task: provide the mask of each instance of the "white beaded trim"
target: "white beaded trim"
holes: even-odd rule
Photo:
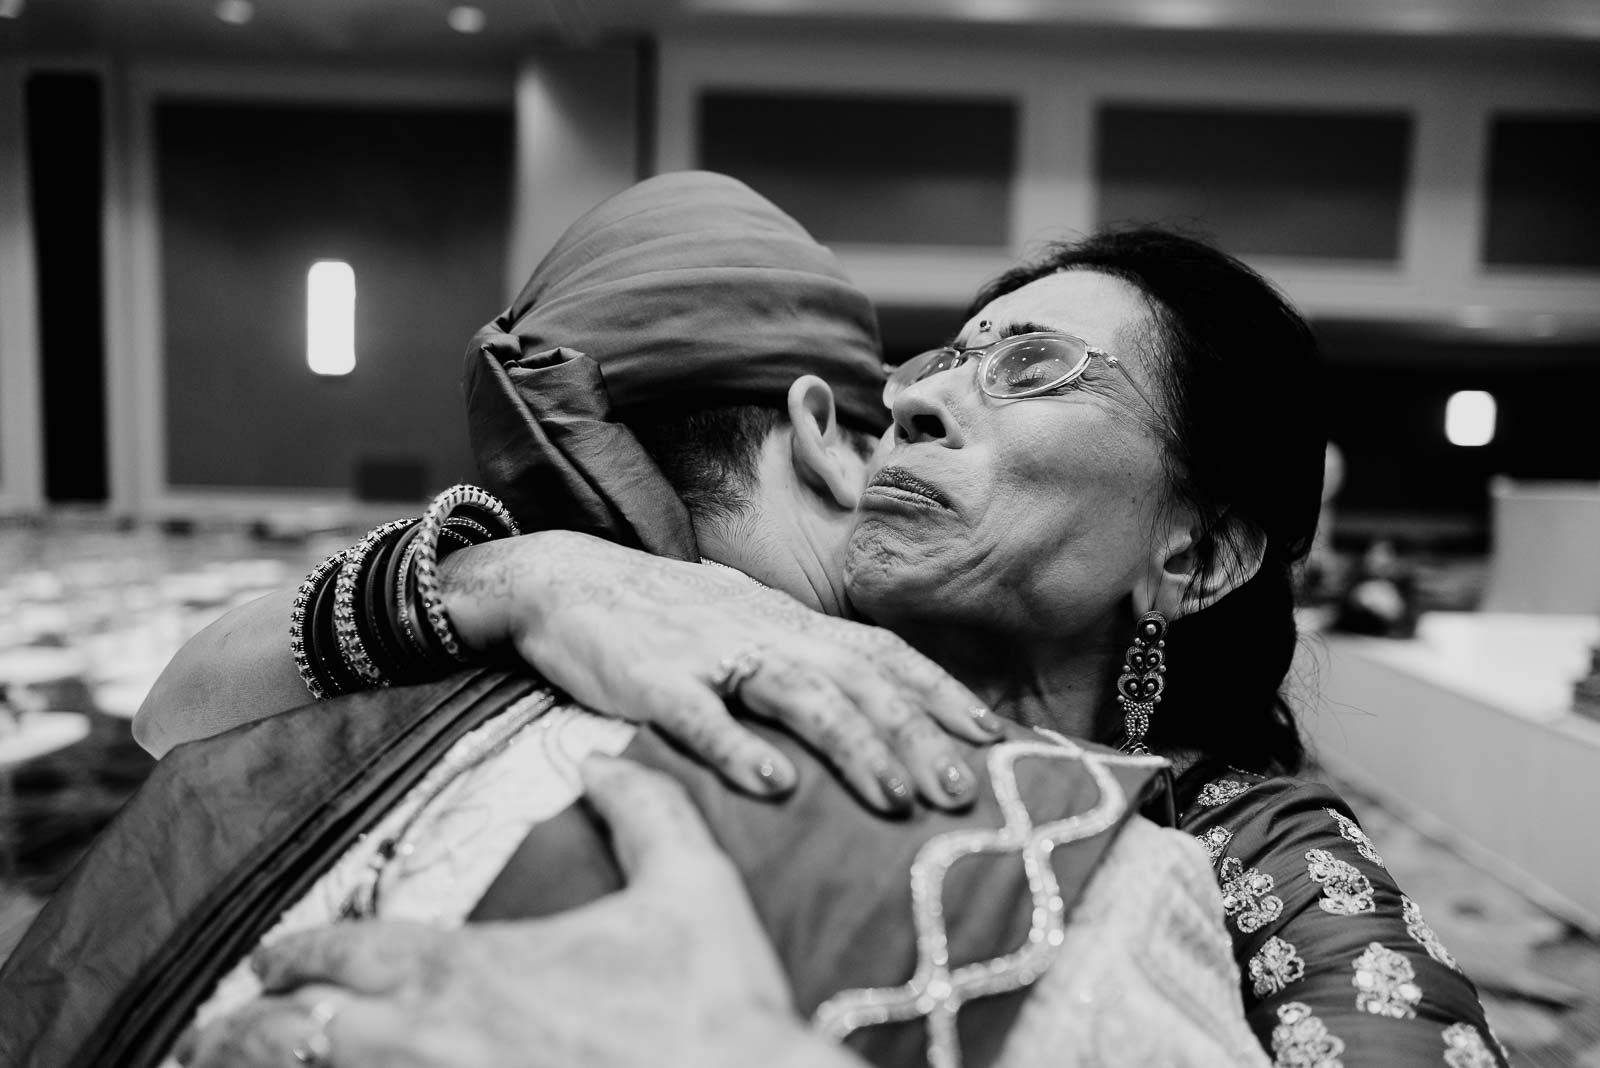
[[[826,1000],[815,1012],[811,1021],[824,1035],[837,1041],[861,1027],[920,1018],[927,1020],[929,1068],[958,1068],[962,1061],[955,1023],[960,1006],[975,998],[1016,990],[1033,982],[1049,968],[1065,938],[1065,905],[1049,858],[1053,847],[1097,835],[1113,826],[1128,807],[1126,793],[1107,767],[1112,763],[1142,763],[1091,753],[1072,743],[1008,742],[988,750],[992,788],[1004,815],[1003,827],[951,831],[932,838],[919,849],[910,869],[912,919],[916,930],[917,963],[912,978],[902,986],[846,990]],[[1020,854],[1033,902],[1030,927],[1024,946],[1010,953],[951,969],[942,903],[944,878],[957,860],[978,853]],[[1075,761],[1088,769],[1100,793],[1091,810],[1036,826],[1020,792],[1013,768],[1022,757]]]

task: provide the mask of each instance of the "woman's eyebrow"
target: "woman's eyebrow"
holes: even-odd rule
[[[1000,329],[999,335],[1002,339],[1029,333],[1062,333],[1057,328],[1037,323],[1025,321],[1021,322],[1014,322]]]
[[[1029,333],[1059,333],[1063,332],[1052,327],[1034,322],[1022,321],[1009,324],[995,331],[999,340]],[[960,338],[959,334],[947,340],[944,347],[956,350],[961,350],[962,346],[958,344]]]

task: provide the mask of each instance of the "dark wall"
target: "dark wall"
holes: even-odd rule
[[[101,79],[93,73],[39,72],[28,77],[25,90],[28,159],[38,298],[40,381],[43,399],[44,489],[48,501],[102,502],[107,498],[107,473],[102,241],[103,156]]]
[[[1397,260],[1410,153],[1411,119],[1396,113],[1342,114],[1308,110],[1222,109],[1113,104],[1100,108],[1096,130],[1096,174],[1099,225],[1143,221],[1201,229],[1236,254],[1388,261]]]
[[[1594,399],[1600,392],[1600,347],[1593,343],[1509,342],[1423,334],[1397,326],[1321,323],[1317,329],[1328,357],[1330,435],[1345,454],[1346,474],[1339,508],[1365,511],[1449,514],[1488,522],[1488,478],[1501,474],[1518,478],[1600,480],[1600,447],[1595,434]],[[1450,394],[1462,390],[1485,390],[1497,399],[1497,424],[1494,440],[1482,447],[1455,447],[1444,436],[1444,409]]]
[[[1011,187],[1017,166],[1018,106],[1010,99],[923,98],[787,92],[717,90],[699,97],[697,165],[738,177],[785,209],[822,242],[1003,247],[1009,242]]]
[[[513,122],[509,108],[351,108],[168,101],[157,106],[156,130],[165,343],[166,473],[173,487],[352,487],[363,481],[425,492],[471,474],[458,386],[461,357],[473,332],[501,309],[512,178]],[[305,359],[306,271],[316,259],[347,260],[356,275],[356,369],[346,377],[326,378],[311,373]]]
[[[1576,268],[1592,271],[1600,267],[1600,199],[1595,192],[1600,186],[1600,115],[1591,113],[1579,116],[1502,115],[1495,118],[1490,128],[1487,220],[1484,227],[1484,260],[1495,266]]]

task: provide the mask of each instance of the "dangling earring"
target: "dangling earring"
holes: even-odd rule
[[[1164,662],[1164,636],[1169,622],[1159,611],[1150,611],[1141,617],[1136,625],[1134,640],[1125,654],[1124,670],[1117,680],[1117,701],[1123,712],[1126,739],[1120,750],[1129,754],[1142,755],[1151,752],[1143,742],[1156,705],[1161,699],[1166,668]]]

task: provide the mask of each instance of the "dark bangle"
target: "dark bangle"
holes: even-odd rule
[[[350,671],[340,650],[334,623],[335,589],[337,576],[347,564],[345,559],[317,588],[308,608],[308,649],[310,665],[322,682],[326,698],[363,689],[362,680]]]
[[[333,581],[347,554],[347,550],[341,550],[329,557],[312,570],[298,588],[291,612],[291,647],[296,667],[302,681],[313,698],[321,701],[342,691],[336,690],[334,681],[322,667],[321,651],[315,647],[313,636],[316,604],[323,588]]]
[[[390,682],[406,681],[409,657],[401,636],[388,626],[389,619],[386,604],[388,588],[385,582],[391,562],[399,546],[415,528],[414,522],[382,540],[372,554],[358,585],[356,624],[369,656],[381,675]]]

